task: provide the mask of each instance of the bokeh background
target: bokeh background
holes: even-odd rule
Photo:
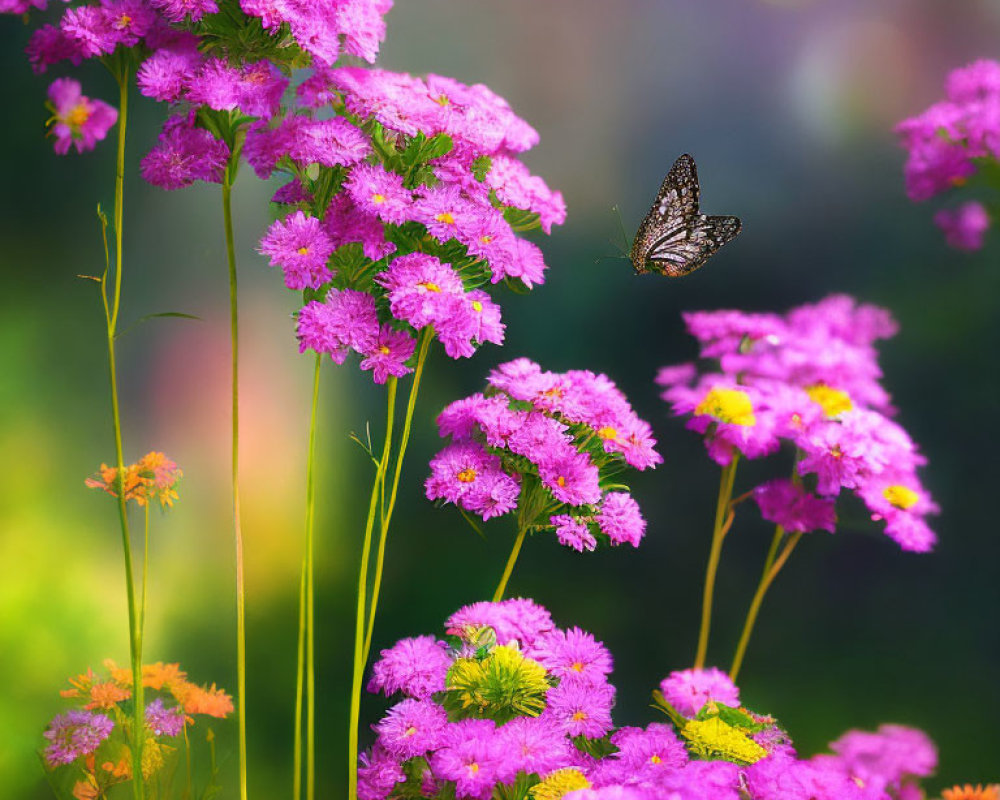
[[[523,354],[553,369],[584,367],[610,373],[655,428],[667,463],[632,483],[651,524],[642,548],[578,555],[545,538],[528,542],[510,589],[549,606],[559,624],[592,630],[615,653],[619,725],[650,722],[649,692],[668,671],[691,663],[717,480],[697,438],[668,415],[651,380],[658,366],[694,355],[679,317],[681,310],[730,307],[774,311],[840,291],[892,308],[903,330],[882,348],[882,363],[902,421],[930,457],[926,480],[943,509],[935,554],[909,555],[869,528],[814,535],[800,547],[768,598],[741,678],[746,703],[779,716],[808,755],[848,729],[893,721],[925,728],[940,746],[940,775],[928,785],[1000,779],[997,487],[1000,242],[971,257],[948,250],[931,222],[932,208],[906,201],[892,125],[940,97],[946,72],[975,58],[1000,55],[1000,5],[972,0],[718,0],[714,2],[558,0],[401,0],[391,14],[381,65],[411,72],[432,71],[490,85],[541,132],[542,142],[525,160],[568,200],[569,220],[542,244],[551,268],[548,282],[526,297],[506,297],[507,344],[457,364],[435,351],[420,402],[391,542],[375,647],[439,628],[449,612],[492,591],[513,538],[509,520],[489,523],[482,542],[453,510],[436,510],[421,496],[427,461],[438,445],[432,419],[444,403],[477,389],[492,365]],[[110,657],[127,662],[126,616],[116,515],[111,500],[81,482],[112,454],[99,294],[76,274],[98,272],[102,261],[94,205],[112,205],[113,146],[82,157],[57,157],[44,137],[46,76],[32,76],[21,54],[29,30],[14,18],[0,19],[3,108],[0,209],[0,441],[5,463],[0,493],[0,796],[49,797],[36,751],[66,678]],[[120,343],[126,459],[163,449],[186,471],[177,508],[153,519],[147,660],[180,661],[193,678],[235,688],[234,571],[228,487],[228,318],[220,201],[215,186],[164,194],[137,179],[137,161],[153,142],[163,108],[138,101],[129,135],[124,322],[163,310],[197,314],[203,321],[157,320],[132,329]],[[248,577],[250,779],[256,798],[290,793],[295,631],[311,357],[297,355],[291,317],[296,300],[256,252],[272,189],[246,172],[235,187],[243,328],[243,485]],[[356,565],[371,468],[347,433],[380,425],[383,397],[355,367],[329,367],[323,378],[320,435],[318,595],[320,797],[342,794]],[[626,229],[633,232],[673,159],[684,151],[697,157],[707,212],[740,214],[745,232],[705,269],[682,280],[636,277],[608,241],[621,237],[611,205],[620,204]],[[752,511],[741,515],[724,551],[710,660],[727,665],[769,541],[769,530]],[[228,798],[235,788],[234,729],[220,726]],[[97,68],[83,70],[87,93],[114,100],[112,81]],[[374,722],[386,704],[372,696],[363,715]]]

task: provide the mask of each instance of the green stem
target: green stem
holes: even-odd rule
[[[735,451],[732,460],[722,471],[710,553],[706,571],[701,622],[697,652],[694,667],[698,670],[704,666],[709,638],[715,581],[724,537],[729,528],[725,521],[728,515],[739,455]]]
[[[357,800],[358,723],[359,725],[361,687],[365,663],[364,654],[364,641],[366,629],[365,608],[367,596],[367,580],[369,569],[373,528],[380,501],[380,491],[390,459],[397,383],[396,377],[389,377],[387,384],[387,416],[384,446],[373,483],[359,569],[353,672],[349,727],[349,800]]]
[[[382,496],[383,508],[381,518],[380,533],[365,640],[363,650],[363,661],[367,663],[370,652],[383,572],[387,535],[396,502],[404,456],[408,446],[413,416],[423,370],[433,337],[433,333],[430,327],[425,327],[421,334],[415,371],[408,398],[402,433],[396,458],[392,484],[387,506],[385,503],[384,474],[382,480]]]
[[[502,599],[511,574],[518,557],[528,529],[527,525],[521,524],[512,550],[505,567],[504,572],[491,601],[496,602]]]
[[[245,597],[244,546],[241,526],[239,480],[239,386],[238,303],[235,249],[231,199],[232,183],[236,160],[232,159],[226,169],[222,185],[222,195],[230,294],[230,316],[232,363],[231,367],[232,405],[231,415],[232,427],[232,477],[233,511],[236,568],[237,651],[237,703],[239,783],[241,800],[247,800],[246,673]]]
[[[106,325],[112,420],[117,468],[117,495],[123,550],[127,597],[131,664],[133,684],[133,741],[131,750],[133,797],[137,800],[144,798],[144,782],[141,769],[145,725],[142,678],[141,653],[142,644],[133,570],[131,543],[125,492],[125,469],[123,451],[120,407],[118,391],[115,341],[117,333],[117,319],[120,306],[123,269],[124,160],[128,110],[129,71],[124,70],[113,73],[119,86],[119,110],[114,209],[115,255],[114,286],[110,305],[107,292],[108,264],[108,251],[105,237],[106,268],[101,284]]]
[[[765,595],[791,554],[803,534],[798,532],[791,535],[785,543],[779,555],[777,550],[785,533],[783,527],[777,526],[758,587],[749,608],[730,672],[730,677],[735,681],[742,665],[750,637]]]
[[[144,629],[146,613],[147,601],[148,567],[149,545],[149,526],[150,502],[148,498],[144,509],[144,542],[142,572],[142,580],[141,599],[138,626],[139,650],[142,654],[144,635]]]
[[[300,800],[301,796],[303,739],[302,730],[304,695],[305,666],[306,612],[306,576],[308,568],[306,551],[304,551],[300,573],[297,654],[296,691],[295,697],[293,767],[293,800]]]

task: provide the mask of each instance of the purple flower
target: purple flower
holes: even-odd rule
[[[572,763],[574,749],[561,727],[551,720],[544,718],[518,717],[506,723],[497,732],[501,749],[508,754],[507,768],[500,777],[505,783],[513,780],[517,772],[544,774]]]
[[[197,181],[221,183],[230,154],[225,144],[214,137],[209,131],[194,126],[194,113],[173,115],[165,122],[157,145],[143,159],[140,166],[143,177],[150,183],[166,190],[172,190],[188,186]]]
[[[331,290],[328,294],[325,302],[312,301],[302,308],[298,314],[297,331],[300,352],[310,349],[320,353],[329,353],[336,363],[343,363],[351,349],[363,353],[369,351],[381,333],[374,298],[367,294],[356,290]]]
[[[662,723],[652,723],[644,729],[636,727],[624,727],[615,732],[610,739],[619,751],[605,761],[597,777],[598,783],[632,783],[645,784],[654,783],[663,773],[684,766],[688,760],[686,749],[670,726]]]
[[[566,630],[557,629],[544,635],[534,644],[529,655],[543,665],[552,674],[561,678],[579,679],[594,683],[603,683],[612,670],[612,658],[606,647],[595,639],[593,635],[576,627]]]
[[[886,796],[877,790],[863,787],[840,770],[818,761],[799,761],[786,756],[775,755],[765,758],[746,768],[745,775],[750,794],[756,800],[885,800]]]
[[[925,777],[933,773],[938,762],[937,749],[927,735],[919,730],[899,725],[883,724],[874,732],[852,730],[830,744],[830,749],[836,753],[841,764],[848,774],[862,782],[882,790],[887,788],[898,791],[905,778]]]
[[[560,681],[559,685],[549,690],[546,697],[547,706],[542,716],[560,725],[569,736],[585,736],[589,738],[599,738],[607,734],[612,726],[611,709],[614,704],[615,688],[605,682],[598,683],[578,677],[567,676]]]
[[[714,701],[730,706],[739,706],[739,690],[727,675],[716,667],[701,669],[691,669],[673,672],[661,682],[660,687],[666,701],[685,717],[695,717],[707,702]]]
[[[404,781],[407,777],[400,766],[397,758],[377,743],[369,752],[360,755],[358,769],[358,794],[359,800],[384,800],[390,793],[396,784]]]
[[[942,209],[935,214],[934,223],[944,232],[948,245],[956,249],[968,251],[975,251],[982,248],[986,231],[990,228],[990,217],[985,207],[980,202],[971,201],[962,204],[954,209]]]
[[[61,28],[50,25],[45,25],[34,31],[26,48],[26,53],[34,73],[44,73],[48,67],[67,59],[74,65],[79,65],[85,56],[79,42],[65,33]]]
[[[527,598],[515,598],[496,603],[480,602],[461,608],[445,622],[446,632],[453,635],[461,635],[466,627],[474,627],[488,626],[494,629],[498,644],[508,644],[512,641],[517,641],[525,648],[530,648],[537,638],[555,628],[550,614],[546,609]]]
[[[637,502],[628,493],[620,492],[608,492],[602,500],[599,512],[595,518],[602,532],[606,534],[613,544],[627,543],[637,548],[645,532],[646,522],[642,515]]]
[[[452,268],[432,256],[421,253],[412,253],[393,260],[388,269],[378,276],[378,282],[387,289],[393,315],[408,322],[417,328],[439,323],[447,319],[449,312],[448,298],[464,296],[464,288],[461,280]]]
[[[580,552],[585,550],[592,551],[597,547],[597,540],[591,533],[587,524],[570,515],[552,515],[549,522],[554,526],[559,543]]]
[[[109,735],[115,725],[107,716],[80,710],[71,710],[54,718],[43,735],[51,743],[46,746],[44,754],[46,762],[53,767],[62,764],[69,764],[81,757],[92,754]]]
[[[363,253],[368,259],[379,260],[395,252],[396,244],[386,241],[383,223],[375,216],[362,211],[355,206],[346,193],[341,193],[334,197],[327,209],[323,222],[326,230],[335,247],[357,242],[361,244]]]
[[[419,700],[428,699],[433,693],[445,690],[445,677],[451,662],[444,644],[437,641],[432,635],[402,639],[390,648],[381,651],[380,657],[373,665],[371,678],[366,689],[371,692],[381,691],[388,696],[400,692]]]
[[[599,470],[590,460],[587,454],[577,452],[565,453],[542,454],[543,460],[538,465],[539,475],[542,481],[550,490],[555,498],[563,503],[575,506],[587,504],[598,504],[602,495],[599,483]]]
[[[378,735],[378,741],[387,751],[402,760],[421,755],[438,747],[448,722],[447,714],[443,708],[430,700],[407,699],[389,709],[385,716],[374,728]]]
[[[502,470],[499,458],[485,450],[475,442],[459,442],[444,448],[431,462],[431,475],[425,483],[426,495],[430,500],[441,499],[455,504],[467,511],[479,514],[484,520],[507,513],[516,507],[520,486],[518,480]]]
[[[835,503],[830,499],[818,497],[786,479],[776,479],[756,487],[753,493],[753,498],[758,505],[763,518],[779,525],[789,532],[807,532],[821,529],[833,533],[836,525]]]
[[[141,94],[159,101],[176,102],[183,96],[189,81],[198,71],[202,58],[197,48],[197,40],[184,40],[179,46],[167,47],[159,49],[143,62],[137,73],[137,81]]]
[[[456,798],[474,798],[481,800],[489,798],[500,774],[506,772],[505,765],[506,754],[492,721],[472,719],[449,724],[447,731],[446,744],[430,756],[430,765],[437,777],[456,783]]]
[[[389,376],[400,377],[412,371],[405,363],[414,353],[416,342],[408,332],[395,330],[389,325],[382,325],[377,338],[368,349],[361,352],[365,356],[360,365],[362,370],[372,370],[374,383],[384,384]]]
[[[50,85],[48,92],[49,103],[53,113],[50,132],[55,138],[54,150],[57,154],[66,154],[72,146],[80,153],[93,149],[98,141],[103,140],[112,126],[116,123],[118,116],[117,110],[100,100],[95,100],[82,95],[80,83],[70,78],[59,78]]]
[[[218,12],[217,0],[150,0],[151,4],[159,10],[169,20],[174,23],[190,20],[195,22],[199,20],[206,14],[212,14]]]
[[[400,224],[410,219],[412,201],[412,192],[404,188],[402,176],[385,170],[381,165],[359,164],[352,171],[345,185],[347,192],[357,207],[385,222]]]
[[[283,219],[273,223],[260,244],[260,253],[269,256],[271,266],[281,266],[284,271],[285,284],[290,289],[318,288],[332,279],[332,274],[328,268],[327,263],[334,248],[319,219],[306,215],[300,210]]]
[[[146,706],[145,715],[146,724],[155,736],[177,736],[183,728],[185,723],[184,709],[180,705],[169,708],[164,707],[162,698],[157,698]]]

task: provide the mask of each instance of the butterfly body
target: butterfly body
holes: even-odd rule
[[[637,274],[653,272],[672,277],[685,275],[702,266],[720,247],[734,238],[741,231],[741,221],[735,216],[709,216],[699,213],[699,187],[695,162],[690,155],[685,154],[676,160],[664,180],[653,206],[641,223],[629,254]]]

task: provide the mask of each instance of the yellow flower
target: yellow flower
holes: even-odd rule
[[[551,773],[541,782],[531,789],[530,794],[532,800],[559,800],[565,795],[572,791],[591,788],[592,785],[580,771],[572,768],[565,768]]]
[[[702,720],[690,720],[681,729],[681,733],[688,741],[689,750],[696,755],[705,758],[723,758],[748,764],[752,764],[767,756],[767,751],[743,732],[728,724],[717,716]]]
[[[905,511],[910,508],[918,502],[920,498],[918,493],[907,487],[902,485],[889,485],[883,491],[883,495],[887,501],[895,507]]]
[[[696,416],[708,415],[721,422],[741,426],[753,426],[756,422],[751,401],[749,397],[745,392],[733,389],[712,388],[694,410]]]
[[[853,404],[850,397],[846,392],[822,384],[818,384],[806,388],[809,397],[822,408],[827,417],[831,418],[853,409]]]

